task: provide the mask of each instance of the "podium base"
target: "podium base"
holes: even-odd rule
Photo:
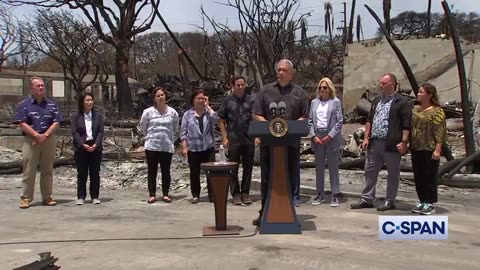
[[[215,226],[204,226],[203,229],[203,236],[213,236],[232,235],[239,235],[240,233],[240,227],[235,225],[231,225],[233,226],[227,226],[227,229],[225,230],[217,230]]]
[[[272,223],[262,222],[260,228],[259,233],[262,234],[302,234],[300,226],[300,224],[296,222],[288,223]]]

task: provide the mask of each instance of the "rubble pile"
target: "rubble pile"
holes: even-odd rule
[[[102,188],[114,189],[121,188],[134,188],[147,189],[147,166],[146,161],[139,162],[119,161],[104,161],[102,164],[100,174]],[[185,159],[175,154],[172,161],[171,170],[172,177],[171,190],[173,192],[189,188],[189,170]],[[63,185],[72,186],[76,186],[77,182],[77,172],[75,166],[65,166],[54,169],[55,180]],[[161,187],[161,178],[160,167],[157,178],[157,185]]]
[[[22,160],[22,153],[18,151],[14,150],[1,146],[0,147],[0,162],[9,162],[18,160]]]

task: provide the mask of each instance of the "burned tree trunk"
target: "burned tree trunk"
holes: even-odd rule
[[[466,73],[465,72],[464,60],[462,52],[458,30],[453,19],[448,3],[444,0],[442,0],[442,5],[445,12],[446,17],[452,37],[453,42],[455,50],[457,61],[458,74],[460,83],[462,106],[463,121],[464,127],[464,132],[466,155],[467,157],[472,156],[475,152],[474,136],[470,112],[470,103],[467,85]]]
[[[177,54],[178,52],[179,64],[179,72],[180,74],[183,87],[183,94],[185,103],[185,110],[190,104],[190,99],[192,92],[190,85],[190,78],[188,70],[188,64],[186,58],[182,49],[178,49]]]
[[[412,88],[415,94],[416,95],[418,91],[418,84],[408,63],[405,57],[400,50],[396,45],[390,36],[389,30],[387,30],[385,26],[377,15],[368,5],[364,5],[370,13],[372,15],[379,25],[380,29],[384,35],[397,56],[406,74]]]
[[[120,113],[124,116],[129,117],[133,115],[133,101],[131,91],[129,86],[128,77],[129,51],[130,45],[120,45],[120,47],[116,49],[115,58],[115,77],[117,89],[117,97],[119,108]]]
[[[355,10],[356,0],[353,0],[352,3],[352,5],[350,17],[348,33],[348,39],[347,43],[350,44],[354,43],[353,42],[353,34],[354,18]]]
[[[426,34],[426,38],[430,38],[431,36],[431,7],[432,1],[430,0],[428,0],[427,18],[427,25]]]
[[[161,15],[158,10],[155,10],[155,13],[160,20],[167,31],[177,46],[183,53],[184,56],[188,62],[194,70],[198,77],[202,79],[203,77],[201,73],[196,66],[193,61],[189,56],[183,47],[180,42],[171,30]],[[185,65],[184,65],[185,67],[187,66]]]

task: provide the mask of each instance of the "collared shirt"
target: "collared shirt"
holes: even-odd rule
[[[44,97],[41,102],[37,102],[31,95],[25,99],[18,104],[16,112],[13,123],[17,123],[24,122],[32,127],[32,129],[41,134],[47,131],[50,126],[55,122],[62,122],[63,118],[59,110],[57,105],[54,101]]]
[[[145,142],[144,146],[145,150],[174,153],[174,143],[177,137],[179,126],[179,117],[176,110],[168,106],[165,112],[161,113],[153,106],[144,110],[140,122],[140,126],[145,138]]]
[[[253,139],[248,134],[248,129],[252,118],[251,114],[253,105],[253,99],[251,95],[244,94],[241,98],[234,95],[232,95],[225,97],[218,111],[218,116],[226,121],[227,129],[227,137],[230,144],[249,144],[253,143]]]
[[[211,116],[205,108],[204,112],[203,123],[203,134],[200,130],[199,123],[195,116],[195,112],[193,108],[184,113],[182,120],[180,132],[180,137],[182,141],[186,139],[188,151],[195,152],[199,152],[204,151],[209,149],[215,145],[214,128],[218,120],[218,115],[215,111]]]
[[[291,82],[285,87],[281,87],[277,81],[266,85],[256,94],[252,112],[258,115],[264,116],[267,120],[271,120],[275,118],[272,114],[269,108],[270,103],[284,101],[286,104],[286,111],[285,118],[288,120],[297,120],[300,118],[308,119],[308,101],[306,91],[299,86]]]
[[[394,94],[387,97],[383,97],[378,104],[373,118],[372,129],[372,133],[371,138],[376,139],[386,139],[388,133],[389,117],[390,109],[394,99]]]
[[[86,114],[84,112],[84,119],[86,131],[86,141],[93,140],[92,122],[92,113],[90,110],[90,112]]]

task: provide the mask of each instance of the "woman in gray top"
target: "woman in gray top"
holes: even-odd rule
[[[141,129],[145,137],[145,144],[144,144],[148,168],[148,182],[149,196],[148,203],[154,203],[156,200],[156,182],[158,167],[158,163],[160,163],[162,178],[162,189],[163,195],[162,200],[167,203],[171,203],[171,199],[168,195],[171,181],[170,167],[174,150],[174,143],[179,125],[179,117],[177,111],[166,104],[166,96],[164,88],[157,87],[152,90],[152,94],[154,101],[154,105],[144,110],[140,122]]]
[[[188,160],[190,171],[190,184],[192,196],[192,204],[199,203],[200,187],[200,164],[206,162],[215,161],[215,151],[214,147],[215,143],[214,130],[219,118],[217,114],[209,105],[208,97],[205,95],[203,90],[195,90],[192,94],[190,102],[191,102],[192,108],[184,113],[182,120],[180,136],[183,148],[182,153]],[[208,194],[210,202],[213,202],[213,195],[210,186],[207,181]]]

